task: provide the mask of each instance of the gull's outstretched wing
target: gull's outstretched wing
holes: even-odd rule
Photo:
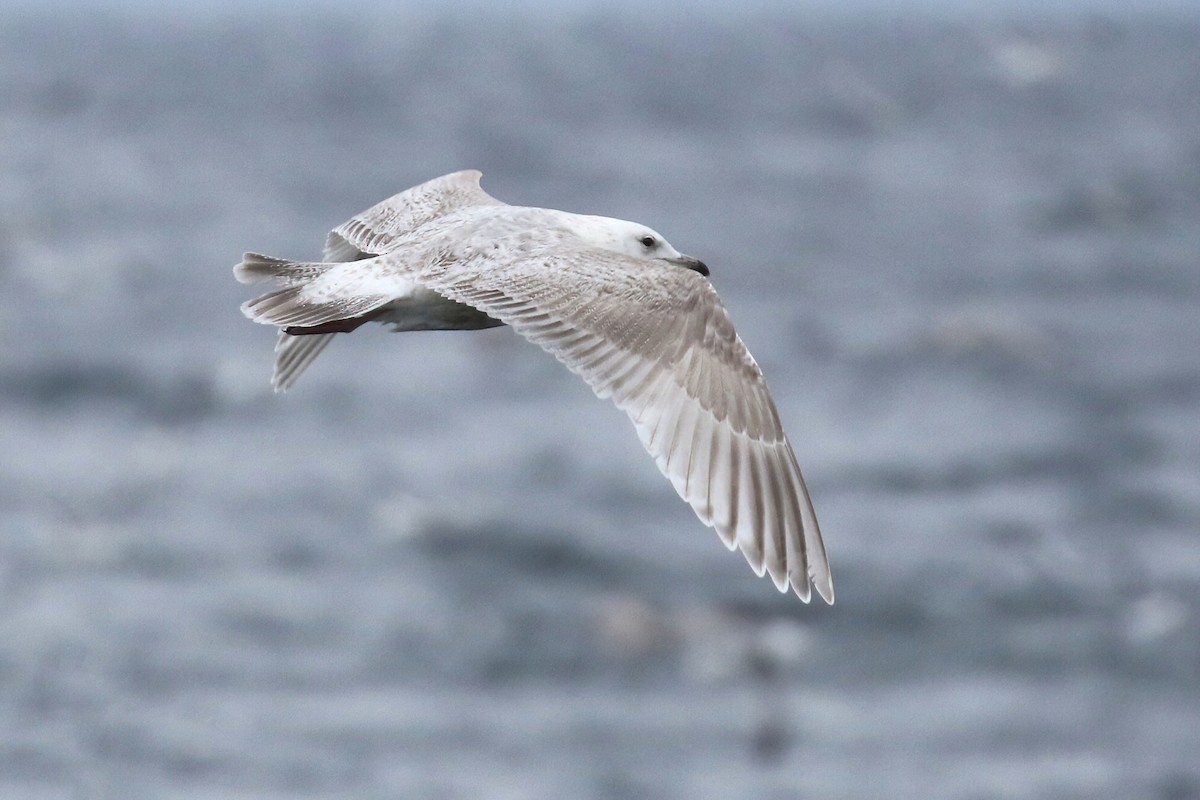
[[[399,193],[358,214],[329,233],[326,241],[325,256],[326,261],[342,261],[355,260],[365,255],[375,256],[389,252],[397,240],[424,224],[448,213],[468,206],[505,205],[483,191],[480,185],[481,172],[474,170],[464,170],[439,177]]]
[[[804,602],[810,599],[810,583],[828,603],[834,601],[830,572],[815,514],[800,471],[759,367],[738,337],[721,302],[708,281],[698,273],[661,261],[629,259],[608,251],[589,249],[531,252],[519,261],[471,260],[432,265],[418,277],[429,288],[500,319],[583,377],[600,397],[609,397],[632,418],[641,440],[661,470],[704,523],[714,527],[728,547],[739,547],[757,574],[768,572],[781,592],[790,586]]]

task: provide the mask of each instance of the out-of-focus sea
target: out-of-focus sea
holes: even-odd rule
[[[0,11],[0,798],[46,798],[1159,798],[1200,798],[1200,13],[1027,15],[682,11],[359,11]],[[399,335],[366,329],[336,342],[288,395],[269,392],[273,332],[245,321],[237,305],[254,294],[229,274],[244,249],[311,259],[329,228],[388,195],[445,172],[474,167],[501,200],[641,220],[706,262],[740,332],[766,372],[818,507],[839,593],[833,608],[779,594],[697,521],[642,451],[628,420],[547,355],[507,330]]]

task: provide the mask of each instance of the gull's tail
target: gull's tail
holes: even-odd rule
[[[287,390],[327,345],[335,332],[352,330],[364,321],[364,317],[389,302],[391,296],[362,292],[356,262],[295,262],[254,253],[247,253],[233,271],[237,281],[244,283],[277,283],[283,287],[242,304],[242,313],[255,322],[277,326],[282,329],[275,349],[276,357],[272,384],[276,391]]]

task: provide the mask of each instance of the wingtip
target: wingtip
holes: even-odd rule
[[[744,540],[736,542],[739,549],[756,576],[761,578],[767,571],[767,566],[762,551],[755,548],[752,542],[748,540]]]
[[[790,586],[799,599],[807,604],[812,600],[814,593],[819,596],[829,605],[834,605],[834,594],[831,580],[828,573],[803,576],[795,572],[789,572],[788,578]]]
[[[811,600],[811,588],[810,584],[807,580],[799,579],[799,576],[793,575],[789,575],[789,582],[780,590],[785,592],[790,588],[803,603],[809,604]]]
[[[819,577],[814,577],[812,584],[823,600],[830,606],[834,605],[835,599],[834,592],[830,575],[826,574]]]
[[[785,572],[780,572],[777,570],[772,570],[768,569],[767,571],[776,589],[781,593],[786,593],[790,587],[790,576]]]

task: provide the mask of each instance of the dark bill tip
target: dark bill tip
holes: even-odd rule
[[[679,258],[665,259],[671,263],[693,270],[706,277],[710,274],[709,269],[705,263],[698,259],[687,256],[680,256]]]

